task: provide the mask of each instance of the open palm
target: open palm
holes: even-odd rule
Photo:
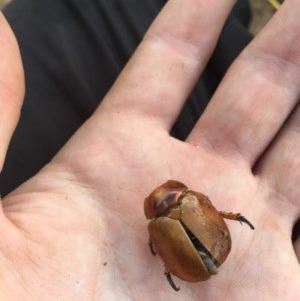
[[[168,300],[300,300],[300,268],[291,240],[291,230],[300,213],[300,179],[299,138],[300,112],[297,105],[300,88],[300,45],[298,39],[300,27],[297,21],[300,11],[300,6],[297,0],[289,0],[261,35],[255,39],[236,61],[228,73],[207,109],[185,143],[170,137],[169,131],[191,89],[208,60],[227,15],[235,1],[182,1],[170,0],[150,29],[136,53],[97,110],[52,161],[34,177],[2,200],[0,254],[0,300]],[[226,211],[241,212],[256,226],[255,232],[235,222],[228,222],[232,234],[233,246],[227,261],[220,267],[218,275],[212,277],[206,282],[190,284],[173,277],[182,290],[176,294],[165,280],[163,262],[158,258],[151,255],[148,245],[147,223],[143,211],[143,201],[151,190],[168,179],[175,179],[183,182],[193,189],[209,195],[216,208]],[[17,121],[23,90],[22,70],[15,42],[3,19],[1,35],[7,42],[1,54],[14,63],[13,68],[2,64],[0,86],[8,87],[1,95],[1,157],[3,162],[11,133]]]

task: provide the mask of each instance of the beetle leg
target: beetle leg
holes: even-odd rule
[[[151,240],[149,239],[148,245],[149,245],[151,253],[153,254],[151,255],[156,255],[156,252],[153,244]]]
[[[233,220],[239,221],[242,225],[243,222],[247,224],[253,230],[256,228],[243,216],[239,213],[235,214],[235,213],[220,211],[219,212],[219,213],[223,218]]]
[[[237,214],[237,219],[240,223],[244,222],[244,223],[248,224],[251,229],[253,230],[256,228],[249,222],[251,221],[248,221],[245,217],[240,214]]]
[[[171,273],[169,271],[165,271],[165,274],[168,281],[170,285],[175,291],[179,291],[181,289],[175,285],[172,278]]]

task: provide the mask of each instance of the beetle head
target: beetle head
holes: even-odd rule
[[[147,219],[151,219],[162,215],[172,207],[176,206],[182,197],[183,193],[188,189],[183,183],[176,181],[170,180],[165,183],[157,187],[145,200],[144,205],[144,209],[145,215]]]

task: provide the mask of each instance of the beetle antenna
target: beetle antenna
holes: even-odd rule
[[[177,287],[174,283],[170,272],[169,271],[165,271],[165,274],[168,281],[171,286],[175,291],[179,291],[180,289],[180,287]]]
[[[253,231],[255,228],[245,217],[240,214],[237,214],[236,219],[242,224],[243,222],[247,224]]]

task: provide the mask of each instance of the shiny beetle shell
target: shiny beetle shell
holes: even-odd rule
[[[179,290],[173,282],[171,274],[183,280],[191,282],[195,282],[207,280],[212,275],[217,273],[217,269],[226,259],[231,249],[231,238],[229,230],[223,218],[232,219],[247,223],[253,230],[254,228],[251,223],[239,214],[218,212],[207,197],[201,193],[189,190],[184,184],[174,180],[170,180],[158,187],[145,199],[144,208],[146,217],[151,220],[148,227],[150,237],[149,242],[150,247],[153,254],[157,252],[162,259],[165,265],[165,273],[170,284],[175,290]]]

